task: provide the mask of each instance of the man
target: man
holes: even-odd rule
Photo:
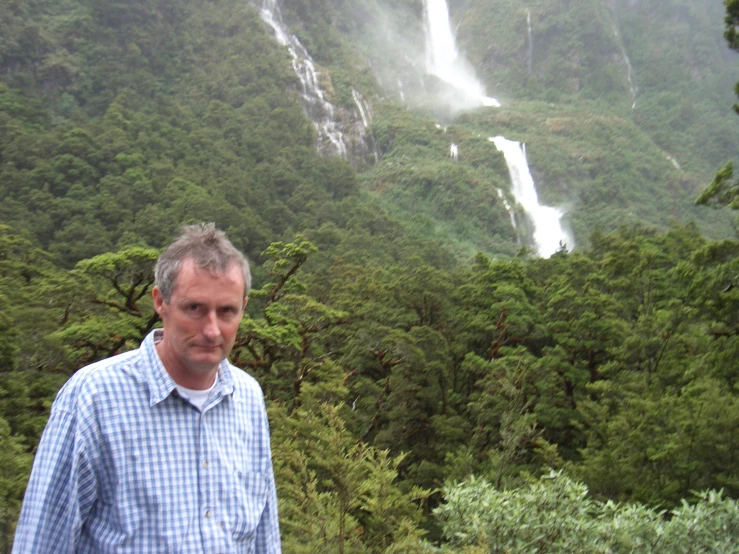
[[[236,553],[277,554],[281,552],[267,417],[262,392],[255,380],[227,362],[247,301],[251,278],[247,260],[213,224],[184,227],[182,235],[160,256],[155,268],[154,307],[164,325],[147,336],[139,349],[91,365],[78,371],[59,392],[37,452],[14,542],[13,553]]]

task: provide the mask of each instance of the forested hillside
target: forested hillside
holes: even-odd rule
[[[455,109],[446,100],[446,85],[424,71],[424,2],[285,0],[280,20],[312,56],[323,100],[330,102],[348,148],[345,155],[327,155],[291,55],[256,4],[229,1],[0,0],[0,551],[8,551],[33,455],[55,394],[70,375],[89,362],[133,348],[159,323],[150,300],[153,261],[183,223],[214,220],[252,260],[255,285],[231,360],[259,379],[268,399],[285,553],[385,553],[526,551],[608,552],[736,551],[739,521],[739,246],[733,226],[737,213],[693,204],[716,172],[738,154],[739,119],[731,110],[739,65],[722,38],[724,6],[719,2],[466,0],[449,2],[450,17],[463,55],[500,108]],[[506,161],[487,138],[497,135],[525,142],[532,174],[544,202],[565,208],[578,248],[539,259],[511,217],[522,213],[512,197]]]
[[[380,162],[362,176],[362,182],[386,205],[412,217],[420,232],[454,238],[458,248],[500,253],[513,232],[495,188],[509,190],[509,177],[499,154],[485,138],[499,134],[525,143],[540,197],[548,204],[563,207],[578,244],[585,244],[595,224],[611,231],[621,224],[646,222],[664,229],[673,221],[698,221],[703,232],[715,237],[733,236],[728,218],[692,209],[693,198],[711,179],[716,170],[735,157],[739,131],[731,114],[733,84],[739,77],[736,54],[727,48],[722,36],[724,7],[719,0],[675,2],[470,0],[449,2],[450,21],[462,55],[490,94],[501,100],[501,108],[478,108],[461,115],[447,106],[448,87],[427,72],[424,31],[424,2],[367,1],[360,4],[316,0],[284,4],[283,14],[332,80],[326,90],[335,92],[332,100],[339,106],[352,107],[351,85],[374,97],[375,135]],[[459,145],[459,164],[452,166],[448,156],[450,143]]]

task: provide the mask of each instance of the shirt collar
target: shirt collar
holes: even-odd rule
[[[154,345],[163,338],[164,329],[155,329],[148,334],[140,346],[146,361],[146,377],[149,386],[150,406],[154,406],[164,400],[175,390],[177,385],[165,368]],[[216,381],[212,394],[217,394],[224,396],[233,394],[235,387],[228,361],[224,359],[219,365]]]

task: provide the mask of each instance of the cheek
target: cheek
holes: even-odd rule
[[[236,324],[230,324],[225,326],[221,328],[221,332],[223,336],[228,337],[229,340],[234,340],[238,330],[239,326],[237,322]]]
[[[191,339],[195,335],[199,334],[201,326],[198,321],[194,321],[188,318],[180,318],[176,324],[176,332],[182,340],[187,340]]]

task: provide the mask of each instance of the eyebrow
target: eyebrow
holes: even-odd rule
[[[187,297],[183,297],[180,302],[182,304],[197,304],[199,305],[212,304],[212,302],[208,300],[204,300]],[[239,302],[227,302],[223,303],[215,303],[215,307],[241,307],[242,304]]]

